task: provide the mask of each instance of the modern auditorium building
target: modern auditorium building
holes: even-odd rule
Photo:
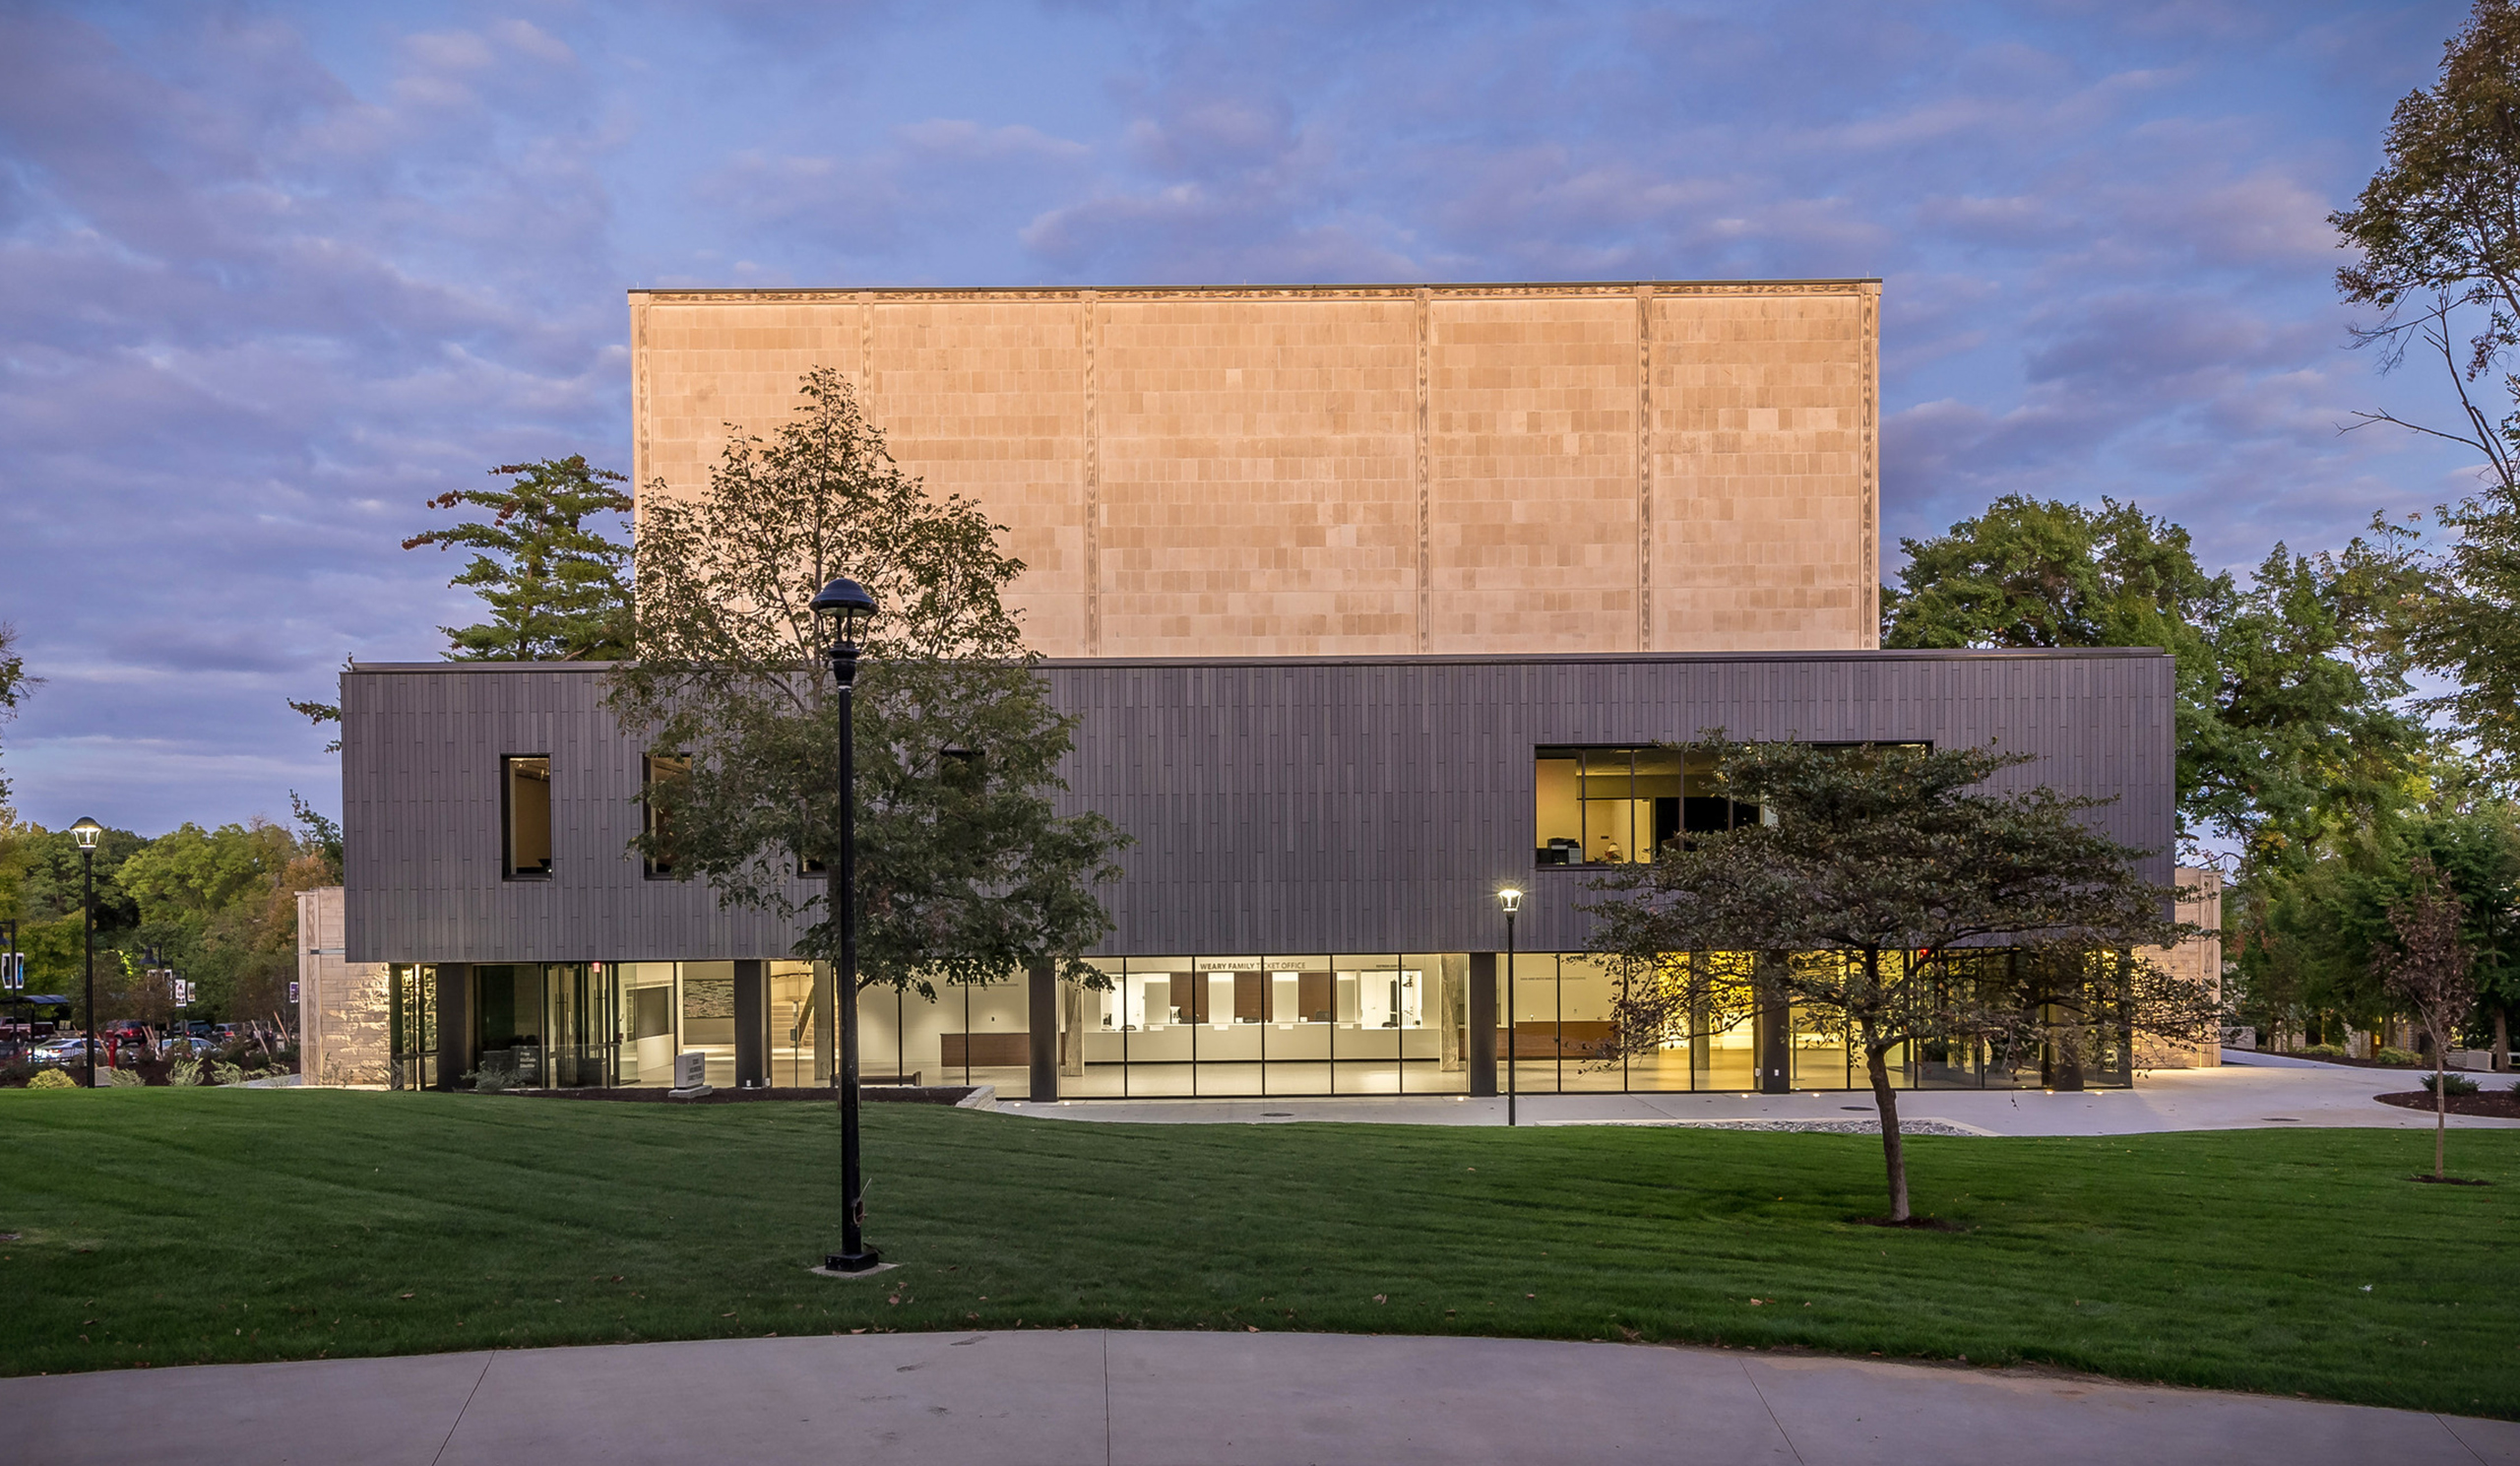
[[[1519,1091],[1860,1087],[1830,1014],[1783,1009],[1610,1064],[1599,1059],[1615,979],[1583,954],[1589,880],[1679,835],[1721,802],[1676,743],[1709,727],[1745,738],[1987,744],[2039,755],[2004,778],[2110,799],[2097,818],[2173,880],[2173,667],[2160,652],[1879,652],[1877,282],[1834,282],[995,290],[635,291],[630,298],[636,473],[641,495],[696,491],[729,433],[775,429],[809,367],[840,369],[908,471],[984,504],[1028,568],[1013,593],[1056,703],[1078,720],[1062,801],[1102,812],[1128,834],[1099,989],[1021,972],[987,988],[861,997],[863,1067],[877,1080],[982,1083],[1030,1097],[1496,1093],[1508,1064]],[[309,897],[308,1065],[313,1077],[442,1087],[486,1067],[537,1085],[662,1085],[673,1053],[702,1051],[718,1085],[828,1083],[835,1027],[829,974],[790,958],[795,932],[760,912],[723,909],[705,884],[654,876],[632,850],[646,753],[605,715],[598,665],[358,664],[343,675],[346,882],[337,913]],[[2039,1071],[1957,1052],[1902,1055],[1907,1084],[2037,1085]],[[2130,1083],[2133,1056],[2101,1035],[2087,1082]],[[1526,890],[1510,980],[1496,889]]]

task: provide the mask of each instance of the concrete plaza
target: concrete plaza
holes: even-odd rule
[[[2220,1068],[2143,1070],[2132,1089],[2068,1092],[1985,1090],[1902,1090],[1897,1101],[1903,1124],[1922,1127],[1929,1119],[1964,1132],[2015,1136],[2126,1134],[2181,1130],[2318,1127],[2431,1128],[2432,1115],[2376,1103],[2372,1096],[2415,1090],[2422,1076],[2410,1070],[2365,1068],[2232,1052]],[[1287,1123],[1304,1121],[1485,1125],[1507,1122],[1505,1099],[1357,1096],[1323,1099],[1092,1100],[1045,1104],[1001,1102],[1009,1114],[1091,1121]],[[1868,1092],[1817,1090],[1771,1096],[1725,1091],[1694,1093],[1530,1094],[1515,1102],[1522,1124],[1868,1124],[1876,1118]],[[2452,1115],[2453,1127],[2511,1127],[2520,1120]],[[2478,1075],[2488,1086],[2508,1086],[2513,1075]]]
[[[542,1466],[705,1460],[1007,1463],[1011,1466],[1145,1463],[1437,1463],[1589,1461],[1848,1463],[2012,1459],[2032,1444],[2043,1466],[2182,1460],[2308,1466],[2330,1463],[2520,1463],[2520,1424],[2196,1390],[2138,1387],[2048,1370],[1946,1368],[1771,1352],[1470,1338],[1074,1331],[776,1338],[181,1369],[0,1379],[10,1458],[58,1466],[255,1462],[432,1466],[528,1461]]]

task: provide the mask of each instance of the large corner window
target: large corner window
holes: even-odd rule
[[[1658,851],[1678,847],[1690,837],[1767,821],[1770,813],[1757,802],[1732,800],[1719,786],[1712,753],[1666,746],[1620,747],[1543,746],[1535,750],[1535,840],[1537,864],[1545,865],[1603,865],[1651,861]],[[1817,744],[1864,758],[1870,749],[1930,747],[1925,743]]]
[[[503,874],[510,879],[547,879],[552,871],[550,756],[546,754],[502,756],[501,763],[503,849]]]
[[[659,787],[688,783],[691,759],[684,755],[651,754],[643,758],[643,832],[648,838],[643,869],[649,879],[673,879],[679,877],[673,849],[669,814],[660,806]]]
[[[1717,791],[1711,757],[1669,747],[1544,747],[1535,750],[1535,853],[1541,865],[1602,865],[1651,861],[1655,854],[1692,834],[1725,829],[1761,818],[1757,805],[1732,801]]]

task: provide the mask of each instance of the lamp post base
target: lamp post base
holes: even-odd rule
[[[824,1270],[836,1273],[861,1273],[875,1268],[881,1261],[880,1252],[875,1249],[869,1248],[860,1253],[827,1253],[824,1262]]]

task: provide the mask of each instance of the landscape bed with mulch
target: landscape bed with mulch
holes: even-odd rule
[[[2453,1115],[2520,1119],[2520,1093],[2508,1087],[2497,1087],[2467,1095],[2453,1094],[2447,1098],[2446,1111]],[[2379,1102],[2406,1109],[2431,1113],[2436,1109],[2434,1098],[2428,1091],[2419,1091],[2375,1095]]]

